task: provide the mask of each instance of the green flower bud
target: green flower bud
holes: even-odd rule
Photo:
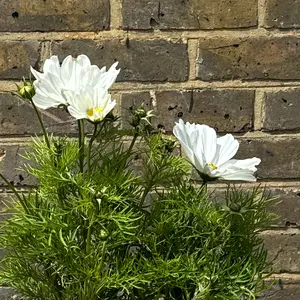
[[[132,118],[130,124],[135,128],[140,130],[142,125],[142,127],[145,129],[149,124],[151,127],[150,118],[153,116],[152,111],[147,111],[144,106],[144,104],[141,105],[141,106],[135,109],[132,108]]]
[[[33,99],[32,98],[35,94],[35,90],[33,84],[34,83],[30,81],[30,82],[25,81],[25,79],[23,79],[21,85],[19,86],[17,85],[18,90],[18,94],[23,98],[29,100]]]
[[[105,239],[106,241],[109,235],[107,231],[103,229],[101,229],[100,232],[100,236],[99,236],[101,240],[105,241]]]

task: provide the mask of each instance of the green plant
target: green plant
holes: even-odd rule
[[[93,122],[94,132],[87,140],[84,130],[84,120],[79,121],[79,139],[51,137],[34,138],[31,148],[25,156],[28,162],[24,170],[38,179],[39,184],[28,193],[18,194],[10,184],[16,195],[15,201],[7,208],[13,212],[12,217],[2,223],[0,239],[1,248],[5,249],[5,257],[1,260],[0,283],[14,288],[27,299],[71,300],[116,299],[215,300],[254,299],[264,288],[264,276],[270,269],[260,232],[272,224],[274,216],[267,211],[274,201],[259,188],[248,191],[229,187],[221,202],[214,203],[214,196],[207,191],[207,185],[198,185],[190,180],[190,165],[184,158],[174,155],[177,145],[174,140],[165,138],[161,133],[153,133],[149,121],[151,114],[142,107],[132,112],[132,139],[128,141],[116,124],[116,118],[110,113],[100,120]]]

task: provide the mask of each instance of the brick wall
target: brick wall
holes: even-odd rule
[[[30,105],[20,101],[11,93],[16,90],[14,83],[29,72],[29,66],[40,67],[45,59],[52,54],[57,54],[62,59],[68,54],[77,55],[83,53],[88,55],[94,64],[109,65],[117,59],[122,69],[118,82],[112,90],[118,102],[118,110],[126,116],[126,109],[134,103],[143,102],[156,113],[157,117],[152,120],[154,125],[170,131],[175,121],[180,117],[191,122],[205,123],[216,128],[220,133],[231,132],[240,138],[241,146],[240,157],[256,156],[262,159],[258,174],[262,185],[266,184],[272,193],[280,196],[282,203],[275,209],[280,216],[280,224],[263,234],[276,270],[278,284],[261,299],[300,299],[300,230],[300,116],[300,0],[85,0],[0,0],[0,156],[6,150],[6,156],[0,167],[7,178],[23,188],[35,184],[35,180],[14,169],[23,161],[19,156],[26,148],[30,135],[41,132]],[[49,131],[59,134],[76,132],[75,122],[62,111],[50,110],[42,114]],[[10,299],[6,289],[0,299]],[[2,198],[8,197],[3,186]],[[125,121],[121,124],[125,128],[129,125]]]

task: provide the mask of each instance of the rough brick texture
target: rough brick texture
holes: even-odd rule
[[[265,12],[264,21],[264,25],[266,28],[270,28],[274,27],[282,29],[293,28],[300,28],[300,0],[266,0]]]
[[[123,8],[122,12],[123,18],[123,28],[136,29],[149,29],[153,28],[166,29],[205,29],[228,28],[239,28],[257,26],[257,0],[247,0],[249,1],[235,0],[232,1],[222,0],[209,1],[203,0],[138,0],[140,1],[131,0],[123,0]]]
[[[229,38],[201,39],[199,42],[199,51],[196,70],[197,78],[204,80],[230,80],[234,79],[251,80],[266,80],[270,79],[281,80],[296,80],[300,79],[300,38],[292,36],[285,36],[275,38],[269,37]]]
[[[273,263],[274,271],[278,273],[287,272],[300,273],[300,229],[289,229],[287,230],[269,231],[265,231],[262,235],[264,239],[267,248],[269,252],[269,261]]]
[[[0,7],[1,14],[0,23],[0,31],[97,31],[109,28],[109,0],[66,0],[51,1],[45,0],[33,0],[29,1],[19,0],[0,0]]]
[[[218,131],[237,132],[243,132],[251,129],[252,125],[253,112],[254,92],[243,90],[208,90],[179,91],[161,91],[156,92],[154,111],[157,117],[152,119],[153,125],[163,128],[168,132],[172,131],[175,122],[181,118],[186,121],[198,123],[203,123],[213,127]]]
[[[24,163],[29,163],[25,159],[20,156],[24,155],[26,150],[28,149],[25,144],[1,143],[0,146],[0,157],[5,155],[0,165],[0,172],[4,175],[6,179],[14,185],[18,186],[27,185],[37,185],[37,180],[31,176],[19,169],[23,167]],[[4,181],[1,178],[0,182],[0,186],[6,185]]]
[[[265,92],[264,101],[263,129],[268,130],[291,130],[300,128],[300,120],[299,116],[300,106],[300,88],[295,88],[293,89]]]
[[[39,61],[39,57],[40,43],[37,41],[4,41],[0,40],[0,79],[14,79],[18,80],[24,76],[28,76],[30,72],[30,66],[36,67]]]
[[[40,124],[33,108],[30,102],[8,93],[0,93],[0,103],[1,107],[0,114],[0,135],[30,135],[43,133],[42,132]],[[75,119],[70,117],[68,113],[62,109],[50,109],[52,110],[42,111],[42,119],[46,128],[49,133],[61,134],[66,135],[64,134],[75,133],[77,130],[77,123]]]
[[[300,282],[299,284],[300,277],[298,276],[294,276],[294,278],[280,278],[276,280],[274,285],[268,291],[263,293],[258,299],[261,300],[297,300],[299,299],[300,291]]]
[[[300,163],[299,165],[300,157],[300,139],[291,137],[283,138],[271,137],[269,138],[244,138],[240,139],[240,148],[236,156],[236,158],[242,159],[255,156],[261,158],[262,161],[260,165],[257,173],[260,178],[269,179],[291,179],[298,178],[300,173]]]
[[[267,189],[267,193],[279,199],[277,205],[271,208],[272,212],[279,216],[279,218],[276,222],[276,225],[280,227],[300,227],[300,186],[296,186],[287,188],[281,188],[280,186],[277,188],[273,188]]]
[[[89,56],[93,63],[99,65],[111,65],[114,61],[119,61],[122,70],[118,78],[119,81],[159,81],[163,82],[172,81],[183,81],[187,80],[188,74],[188,62],[187,45],[182,42],[173,42],[159,39],[157,40],[142,40],[115,39],[113,40],[94,41],[88,40],[68,40],[61,42],[54,42],[52,46],[52,52],[57,54],[61,59],[70,53],[74,56],[83,53]]]

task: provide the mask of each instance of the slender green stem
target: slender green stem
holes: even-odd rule
[[[84,162],[84,152],[85,134],[84,123],[84,119],[80,119],[79,121],[78,119],[78,123],[79,145],[79,160],[80,170],[83,174]]]
[[[127,153],[126,160],[127,160],[130,155],[130,151],[131,152],[133,148],[137,138],[139,134],[137,132],[135,133],[130,145]]]
[[[90,253],[91,239],[91,231],[92,233],[91,227],[92,227],[90,223],[87,234],[86,249],[86,253],[88,254]]]
[[[31,102],[38,118],[40,125],[42,129],[45,140],[48,147],[50,150],[50,144],[47,132],[45,128],[44,124],[42,120],[41,115],[39,111],[36,106],[32,100],[31,98]]]
[[[92,136],[89,142],[88,149],[87,157],[88,173],[89,177],[91,174],[91,153],[92,145],[94,141],[98,134],[97,133],[97,129],[98,123],[95,123],[94,126],[94,131]]]
[[[118,173],[120,173],[124,167],[126,163],[126,162],[130,156],[132,150],[134,146],[138,136],[140,135],[136,132],[134,135],[130,145],[127,151],[127,152],[126,156],[125,156],[120,164],[119,168]]]
[[[13,192],[16,196],[20,202],[24,209],[27,214],[29,212],[26,204],[13,185],[0,173],[0,176],[5,182]]]

